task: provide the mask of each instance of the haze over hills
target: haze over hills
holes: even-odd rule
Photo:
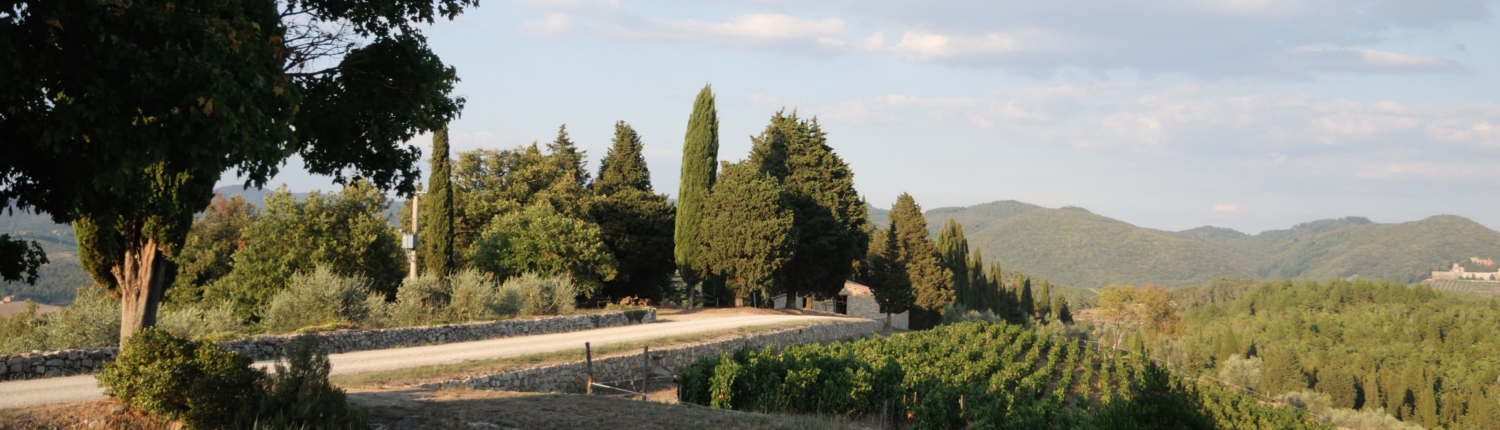
[[[974,206],[937,208],[925,212],[933,235],[950,217],[962,224],[971,249],[981,249],[987,261],[998,261],[1008,270],[1018,270],[1063,284],[1090,287],[1119,284],[1175,286],[1200,285],[1216,277],[1270,279],[1382,278],[1402,282],[1415,282],[1426,278],[1430,271],[1445,268],[1447,264],[1473,256],[1500,256],[1500,233],[1460,216],[1441,215],[1406,223],[1378,224],[1361,217],[1315,221],[1252,235],[1226,228],[1206,226],[1179,232],[1170,232],[1140,227],[1074,207],[1052,209],[1015,201],[999,201]],[[888,210],[871,208],[871,220],[882,226],[887,222]]]

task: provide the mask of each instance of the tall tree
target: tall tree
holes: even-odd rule
[[[1032,320],[1035,312],[1035,306],[1030,278],[1023,276],[1017,292],[1018,313],[1023,321],[1028,322]]]
[[[753,139],[750,163],[762,173],[777,179],[786,192],[794,214],[796,247],[787,270],[798,275],[784,283],[788,307],[796,303],[795,298],[804,293],[827,297],[836,295],[850,277],[853,263],[864,256],[869,242],[866,231],[867,215],[866,205],[854,188],[852,171],[828,144],[827,137],[816,120],[800,120],[795,113],[788,115],[782,111],[776,113],[765,131]]]
[[[454,192],[454,248],[457,267],[467,265],[474,242],[488,223],[496,217],[515,212],[539,202],[551,205],[556,212],[578,219],[588,219],[583,203],[586,192],[551,154],[544,154],[535,143],[508,150],[474,150],[458,153],[451,186]],[[557,154],[569,154],[564,149]]]
[[[914,309],[911,315],[913,328],[926,328],[936,325],[943,309],[954,301],[951,287],[952,275],[942,264],[937,248],[928,236],[927,224],[920,207],[909,194],[904,193],[899,196],[889,215],[890,229],[894,230],[900,258],[905,264],[914,293]]]
[[[694,299],[692,294],[693,288],[704,280],[705,273],[700,262],[702,254],[700,232],[704,217],[703,202],[715,183],[719,142],[717,113],[711,86],[706,85],[697,96],[688,124],[684,145],[674,233],[674,255],[679,273],[689,290],[688,301],[690,306]]]
[[[454,198],[451,183],[452,174],[449,150],[448,131],[446,126],[433,133],[433,152],[430,159],[431,170],[426,195],[419,199],[421,215],[419,241],[421,266],[424,272],[444,277],[456,269],[454,258]]]
[[[1036,299],[1036,306],[1034,310],[1034,314],[1036,318],[1044,323],[1049,320],[1050,309],[1051,305],[1051,288],[1049,280],[1044,279],[1040,289],[1039,295]]]
[[[1056,320],[1066,324],[1073,324],[1073,319],[1067,301],[1064,297],[1057,297],[1053,299],[1051,313]]]
[[[615,126],[615,133],[611,147],[601,161],[597,180],[590,184],[592,190],[600,194],[609,195],[623,189],[634,189],[644,191],[652,191],[651,176],[643,155],[644,145],[640,136],[630,125],[620,120]]]
[[[967,285],[971,295],[973,304],[969,309],[981,311],[992,310],[993,304],[990,281],[984,271],[984,263],[981,249],[975,248],[971,259],[967,264],[968,281]]]
[[[7,82],[0,91],[0,142],[5,142],[5,157],[0,157],[0,199],[48,213],[59,223],[74,222],[85,270],[122,299],[121,340],[156,322],[156,310],[167,286],[170,264],[183,244],[195,212],[208,205],[214,185],[231,169],[249,185],[262,186],[291,155],[298,155],[310,172],[332,175],[341,183],[350,177],[367,178],[377,187],[412,193],[419,150],[402,145],[418,132],[433,130],[457,116],[463,100],[449,97],[457,74],[429,50],[419,28],[441,16],[451,19],[476,2],[472,0],[397,0],[382,3],[320,2],[284,3],[246,0],[91,2],[23,0],[9,3],[7,19],[0,20],[0,70]]]
[[[571,179],[576,186],[586,187],[590,179],[590,175],[585,166],[586,162],[586,151],[580,150],[570,138],[564,124],[559,127],[558,135],[553,142],[547,144],[549,158],[553,161],[557,169],[562,170],[564,178]]]
[[[711,272],[724,276],[727,285],[739,300],[757,292],[764,294],[772,291],[776,283],[784,281],[784,270],[795,248],[794,219],[785,195],[774,179],[765,175],[748,163],[743,162],[735,164],[725,164],[721,175],[704,203],[700,237],[702,247],[701,264]]]
[[[870,242],[865,259],[860,264],[856,276],[858,281],[870,287],[880,308],[881,312],[886,314],[886,326],[890,325],[891,314],[899,313],[908,311],[914,299],[911,284],[904,264],[899,257],[899,249],[893,229],[875,229],[869,234]]]
[[[613,144],[601,161],[599,174],[591,185],[597,194],[589,205],[590,216],[600,226],[602,240],[619,262],[619,272],[614,279],[604,283],[604,293],[613,298],[633,296],[659,301],[664,297],[663,287],[669,284],[671,275],[676,268],[672,255],[673,247],[674,209],[667,201],[667,196],[652,193],[650,173],[643,155],[643,144],[639,135],[625,121],[617,122]]]
[[[937,247],[943,267],[949,270],[952,275],[952,285],[956,303],[967,309],[979,309],[980,305],[977,298],[969,285],[970,278],[968,273],[969,257],[968,243],[964,235],[961,225],[955,220],[950,218],[941,228],[937,237]]]

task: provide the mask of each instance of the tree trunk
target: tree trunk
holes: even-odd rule
[[[118,289],[121,299],[121,309],[122,315],[120,337],[121,345],[131,336],[142,329],[155,326],[158,306],[163,296],[168,261],[155,240],[147,240],[125,250],[123,259],[110,269],[118,284]]]
[[[786,309],[795,309],[798,307],[797,304],[799,298],[796,293],[795,287],[787,286],[787,290],[785,294],[786,298],[783,308]]]

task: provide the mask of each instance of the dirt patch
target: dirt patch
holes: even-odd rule
[[[164,423],[143,414],[131,411],[113,398],[86,402],[29,407],[21,409],[0,409],[0,430],[25,429],[118,429],[141,430],[175,430],[181,428],[173,423]]]
[[[591,429],[608,428],[612,430],[680,428],[703,428],[719,430],[752,429],[845,429],[866,427],[825,418],[770,415],[714,409],[692,405],[625,399],[599,396],[456,390],[427,391],[350,392],[350,402],[365,407],[369,415],[372,429],[391,430],[442,428],[447,429]],[[664,401],[668,395],[675,401],[675,391],[660,391]]]

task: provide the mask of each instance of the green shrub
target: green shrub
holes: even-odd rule
[[[370,292],[364,279],[359,277],[345,277],[334,274],[327,269],[321,267],[309,274],[300,274],[292,277],[286,288],[276,294],[265,311],[261,323],[264,331],[272,333],[287,333],[305,327],[344,323],[357,323],[365,320],[369,313],[367,298]]]
[[[331,368],[326,352],[321,349],[317,336],[299,336],[287,344],[284,357],[277,360],[274,373],[270,374],[266,384],[267,395],[263,397],[253,421],[259,428],[305,428],[320,429],[365,428],[364,412],[348,405],[344,391],[333,386],[327,379]]]
[[[198,305],[189,305],[159,312],[157,327],[167,331],[177,336],[193,339],[221,340],[235,338],[248,333],[247,329],[234,314],[233,304],[224,302],[217,306],[206,310]]]
[[[0,316],[0,354],[24,352],[35,350],[50,350],[100,347],[117,345],[121,319],[118,299],[113,298],[104,290],[96,286],[86,286],[77,288],[75,301],[57,312],[38,316],[36,304],[30,303],[27,309],[6,318]]]
[[[117,398],[131,407],[164,418],[182,418],[193,428],[217,428],[228,427],[247,402],[256,401],[261,393],[260,384],[265,374],[249,367],[253,360],[236,352],[224,351],[207,342],[191,342],[155,328],[147,328],[130,337],[114,361],[106,363],[98,379],[106,394]]]
[[[507,279],[501,286],[500,295],[518,298],[519,308],[517,313],[521,315],[559,315],[571,313],[575,310],[575,298],[577,294],[577,287],[570,276],[562,275],[544,278],[533,273],[529,273]]]
[[[457,272],[451,275],[448,281],[451,288],[451,296],[449,306],[456,321],[479,321],[492,320],[517,313],[519,306],[515,297],[507,297],[501,294],[499,286],[484,274],[471,269]]]
[[[343,391],[332,386],[327,379],[330,367],[326,354],[321,351],[315,336],[300,336],[288,344],[285,357],[277,361],[274,375],[252,368],[252,360],[243,354],[220,349],[208,342],[192,342],[156,328],[147,328],[130,338],[115,361],[106,364],[98,379],[106,392],[133,408],[164,420],[180,419],[190,428],[219,429],[257,428],[298,428],[331,429],[365,427],[363,412],[348,405]]]

